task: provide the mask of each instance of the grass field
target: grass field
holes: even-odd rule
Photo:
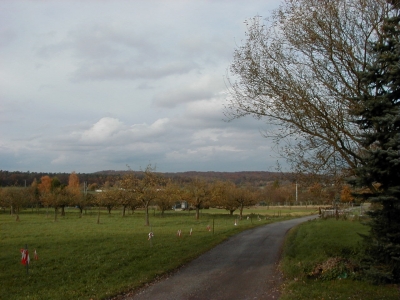
[[[193,212],[167,212],[163,218],[156,210],[150,213],[150,227],[144,226],[144,213],[139,211],[122,218],[120,211],[115,211],[110,215],[103,211],[100,218],[100,224],[97,224],[97,211],[92,211],[80,218],[76,209],[68,209],[65,217],[58,217],[55,222],[52,210],[47,217],[45,210],[35,211],[27,210],[20,213],[20,222],[15,222],[15,216],[11,216],[6,212],[0,212],[0,299],[106,299],[134,288],[139,287],[161,275],[176,268],[198,256],[230,236],[248,228],[307,214],[315,213],[315,208],[262,208],[246,209],[245,214],[251,218],[240,221],[234,226],[237,215],[231,216],[223,210],[210,209],[202,211],[199,220],[195,220]],[[21,257],[20,251],[26,244],[29,250],[31,261],[28,275],[25,266],[20,263]],[[37,250],[39,260],[33,260],[33,250]],[[151,230],[155,236],[148,241],[148,235]],[[182,230],[182,237],[177,236],[177,230]],[[191,228],[193,233],[189,235]]]
[[[373,285],[362,279],[355,269],[361,238],[357,233],[367,233],[368,228],[357,221],[337,221],[333,219],[319,220],[304,223],[289,232],[284,248],[281,267],[285,275],[286,281],[281,299],[285,300],[334,299],[391,299],[396,300],[400,299],[399,287],[394,285]]]

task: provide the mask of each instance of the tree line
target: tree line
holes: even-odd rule
[[[159,210],[161,215],[166,211],[172,209],[175,204],[185,202],[189,204],[187,208],[195,211],[195,215],[198,220],[201,209],[212,207],[226,210],[231,214],[239,210],[239,218],[243,218],[243,210],[248,207],[256,205],[284,205],[309,204],[330,205],[335,201],[350,202],[355,199],[351,196],[347,186],[341,187],[339,195],[337,188],[317,183],[307,186],[298,187],[289,181],[274,180],[261,187],[245,184],[239,185],[232,181],[226,180],[216,180],[208,181],[203,178],[193,177],[184,181],[171,179],[160,173],[155,172],[155,168],[150,165],[139,176],[133,171],[127,172],[112,183],[107,181],[101,186],[80,181],[79,175],[74,172],[68,175],[68,183],[62,183],[57,176],[50,177],[49,175],[42,176],[39,181],[35,180],[28,187],[8,187],[0,189],[0,206],[4,209],[9,208],[11,214],[15,214],[18,221],[20,210],[29,207],[33,209],[43,208],[54,209],[54,218],[65,215],[65,207],[74,207],[79,210],[81,217],[84,210],[97,208],[100,216],[100,209],[105,208],[110,214],[113,209],[121,209],[121,216],[125,217],[127,210],[145,209],[145,224],[149,226],[149,209],[152,205]]]
[[[176,181],[188,182],[194,178],[202,178],[207,181],[222,180],[228,180],[238,184],[248,184],[258,186],[262,186],[271,181],[276,180],[286,180],[295,181],[295,174],[291,173],[260,171],[223,172],[205,172],[190,171],[186,172],[175,172],[177,173],[168,172],[162,173],[163,176]],[[62,184],[68,184],[69,173],[63,173],[31,172],[27,172],[0,170],[0,186],[22,186],[20,187],[31,185],[35,179],[37,180],[44,176],[57,177]],[[142,171],[114,170],[104,170],[92,173],[79,173],[77,174],[82,182],[86,182],[93,187],[102,186],[107,182],[112,184],[125,174],[131,172],[135,173],[136,176],[141,177],[144,175]]]

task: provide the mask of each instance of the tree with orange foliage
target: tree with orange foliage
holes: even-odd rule
[[[80,190],[80,187],[79,178],[75,172],[72,172],[69,177],[68,185],[66,188],[67,196],[70,200],[68,201],[70,205],[75,205],[82,204],[82,194]],[[80,207],[81,216],[82,214],[82,207]]]
[[[48,176],[47,175],[42,177],[41,176],[40,182],[37,186],[39,191],[41,194],[51,192],[52,183],[52,179]]]
[[[68,186],[69,189],[79,189],[79,178],[75,172],[73,171],[70,175],[69,177]]]
[[[354,197],[352,195],[351,189],[349,185],[344,185],[341,192],[340,198],[341,202],[343,202],[350,203],[354,201]]]
[[[46,211],[46,218],[48,214],[48,208],[52,205],[54,198],[51,192],[52,188],[52,179],[48,176],[47,175],[40,178],[40,181],[37,186],[39,193],[39,197],[41,204],[47,208]]]

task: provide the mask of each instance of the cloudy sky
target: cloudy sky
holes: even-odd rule
[[[126,170],[128,165],[135,171],[151,163],[161,172],[202,171],[274,171],[278,155],[273,151],[271,141],[263,138],[261,132],[265,125],[260,121],[249,118],[226,122],[223,112],[227,97],[226,78],[234,49],[244,41],[246,28],[244,21],[256,15],[267,16],[280,4],[278,0],[251,0],[243,1],[221,0],[172,0],[156,1],[146,0],[38,1],[1,0],[0,8],[0,169],[14,171],[57,172],[93,172],[103,170]]]

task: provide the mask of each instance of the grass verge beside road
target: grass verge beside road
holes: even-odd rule
[[[357,233],[367,233],[368,227],[363,225],[358,221],[346,221],[331,219],[323,220],[320,219],[304,223],[291,230],[288,235],[284,247],[282,260],[280,265],[285,277],[281,300],[322,299],[391,299],[396,300],[400,299],[399,287],[395,285],[374,285],[362,279],[357,271],[357,254],[359,250],[361,238]]]
[[[14,217],[5,212],[0,212],[0,299],[106,299],[135,288],[139,287],[165,273],[175,269],[203,253],[234,234],[250,228],[303,215],[315,213],[315,208],[261,208],[245,210],[245,219],[234,224],[239,215],[230,216],[223,210],[209,209],[202,212],[199,220],[195,220],[194,213],[168,211],[163,218],[156,210],[150,213],[150,227],[144,226],[144,215],[142,211],[138,211],[123,218],[120,211],[115,210],[109,215],[103,210],[97,225],[97,211],[92,211],[80,218],[77,209],[68,209],[65,217],[58,217],[56,223],[51,212],[47,217],[45,209],[36,212],[27,210],[20,213],[20,221],[16,222]],[[20,250],[28,245],[31,261],[28,275],[25,267],[20,263],[21,257]],[[35,249],[40,260],[32,259]],[[148,235],[151,230],[155,236],[148,241]],[[177,230],[182,230],[182,237],[177,236]]]

